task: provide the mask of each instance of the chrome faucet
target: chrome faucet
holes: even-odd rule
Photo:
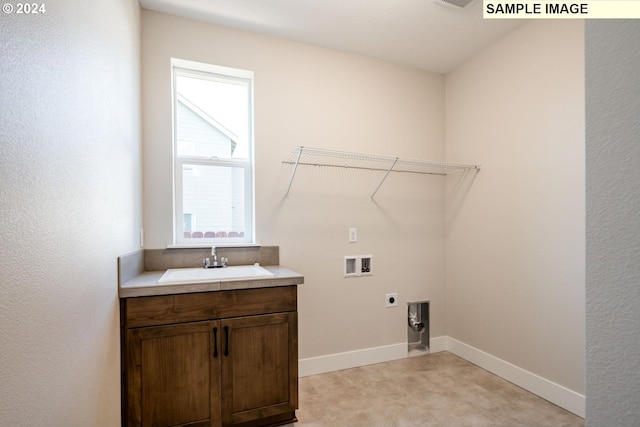
[[[211,250],[211,254],[213,258],[213,266],[216,267],[218,263],[217,255],[216,251],[216,247],[214,246],[212,246]]]
[[[205,258],[203,261],[203,267],[206,268],[222,268],[226,267],[226,264],[228,260],[227,258],[223,257],[220,258],[220,262],[218,262],[218,259],[215,246],[212,246],[211,253],[212,257],[212,261],[210,258]]]

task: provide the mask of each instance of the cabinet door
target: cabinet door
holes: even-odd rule
[[[221,326],[223,331],[222,382],[222,421],[224,426],[246,423],[259,419],[266,419],[276,422],[295,419],[295,411],[298,405],[298,365],[297,342],[297,312],[253,316],[221,320]]]
[[[149,426],[160,427],[176,426],[211,427],[220,425],[219,383],[220,361],[220,330],[219,322],[213,321],[129,329],[127,336],[127,370],[128,406],[127,426],[145,427]]]

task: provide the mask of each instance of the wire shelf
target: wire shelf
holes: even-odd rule
[[[459,173],[471,170],[480,171],[480,165],[470,164],[463,164],[424,160],[410,159],[398,157],[374,155],[369,154],[325,149],[301,146],[297,146],[290,152],[282,163],[294,166],[285,197],[289,194],[298,166],[310,166],[331,167],[377,171],[382,171],[386,173],[372,194],[370,199],[373,199],[378,190],[391,172],[410,173],[426,175],[437,175],[444,176],[455,173]]]

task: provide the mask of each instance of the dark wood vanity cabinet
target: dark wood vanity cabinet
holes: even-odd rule
[[[298,406],[298,386],[296,286],[130,298],[121,300],[122,364],[122,426],[184,426],[197,427],[278,425],[295,421],[295,411]]]

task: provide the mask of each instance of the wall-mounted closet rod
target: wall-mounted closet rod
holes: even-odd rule
[[[295,159],[293,160],[283,160],[281,163],[291,165],[296,165],[322,167],[332,167],[337,168],[361,170],[370,171],[375,171],[386,172],[390,170],[386,166],[385,168],[365,166],[358,166],[348,165],[333,163],[323,163],[303,161],[298,161],[297,163]],[[390,172],[405,173],[423,175],[429,175],[446,176],[448,173],[440,172],[434,172],[411,170],[403,170],[395,169]]]
[[[479,171],[481,166],[472,164],[463,164],[424,160],[408,159],[397,157],[375,155],[318,148],[299,146],[294,148],[282,163],[293,165],[293,169],[285,196],[285,199],[289,194],[299,165],[323,167],[333,167],[351,169],[377,171],[386,172],[371,196],[372,200],[391,172],[420,174],[445,176],[452,173],[458,173],[472,170]]]

